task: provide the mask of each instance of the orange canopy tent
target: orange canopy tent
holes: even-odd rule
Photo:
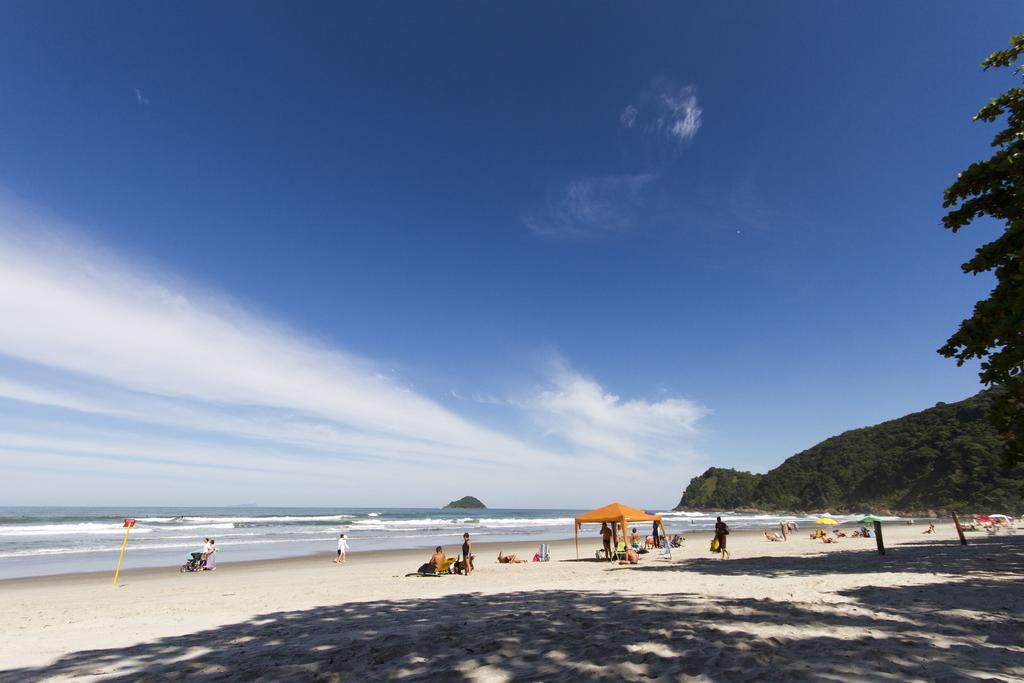
[[[614,532],[614,524],[622,524],[623,538],[625,538],[625,531],[630,522],[654,521],[661,527],[663,537],[667,536],[661,515],[649,514],[641,510],[618,503],[613,503],[575,517],[575,536],[577,560],[579,556],[579,531],[582,524],[593,523],[612,523]]]

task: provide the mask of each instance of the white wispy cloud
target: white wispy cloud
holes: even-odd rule
[[[635,105],[627,105],[620,116],[620,121],[624,128],[631,128],[635,126],[639,111]]]
[[[492,462],[522,462],[524,458],[557,459],[558,454],[543,452],[520,441],[477,425],[379,372],[371,361],[338,350],[210,295],[163,278],[140,272],[109,254],[52,237],[45,228],[21,223],[0,226],[0,319],[0,354],[27,366],[48,369],[46,384],[7,377],[0,380],[0,396],[19,401],[179,427],[248,434],[293,445],[300,441],[344,455],[386,454],[436,458],[485,458]],[[24,236],[41,231],[51,236],[43,240]]]
[[[689,464],[696,456],[693,447],[700,420],[708,414],[708,410],[695,402],[680,397],[664,397],[657,400],[625,400],[604,388],[596,381],[579,373],[560,361],[553,373],[550,386],[544,388],[524,403],[547,432],[572,448],[590,454],[630,463],[651,459]]]
[[[688,142],[696,136],[703,123],[703,111],[698,101],[696,88],[691,85],[678,86],[667,78],[659,78],[624,107],[619,116],[619,123],[632,145],[637,147],[643,160],[644,172],[580,177],[569,180],[542,208],[523,217],[524,225],[536,235],[548,238],[584,239],[601,238],[624,233],[639,226],[649,214],[647,199]]]
[[[622,400],[568,370],[559,371],[544,390],[527,401],[511,402],[477,389],[467,393],[471,401],[503,414],[504,428],[479,424],[399,381],[372,361],[297,331],[168,274],[145,270],[27,213],[0,204],[0,320],[0,445],[0,463],[10,475],[0,483],[0,497],[51,503],[59,481],[64,495],[75,492],[73,472],[103,486],[104,478],[125,483],[134,494],[181,504],[205,502],[183,492],[197,479],[213,483],[219,491],[245,491],[221,502],[265,496],[280,500],[282,488],[315,492],[317,502],[343,504],[376,490],[395,504],[423,497],[447,482],[460,491],[475,484],[474,493],[502,492],[515,501],[513,486],[529,486],[532,496],[558,496],[562,479],[576,471],[580,458],[620,451],[640,461],[676,452],[699,410],[686,422],[687,403],[669,399],[649,403]],[[576,197],[572,216],[596,220],[598,199]],[[608,462],[588,474],[601,483],[615,464]],[[623,191],[646,181],[622,179]],[[40,498],[25,498],[35,486]]]
[[[650,88],[644,91],[632,102],[626,106],[620,117],[621,126],[628,129],[636,129],[642,132],[655,135],[668,143],[688,142],[695,137],[703,122],[703,111],[698,100],[696,87],[692,85],[677,85],[668,79],[660,78],[654,80]]]
[[[134,90],[137,100],[138,105],[150,105],[150,100],[144,96],[142,92],[139,88],[135,88]]]
[[[549,237],[595,237],[618,233],[636,226],[638,218],[638,209],[641,205],[644,191],[657,177],[652,174],[636,174],[578,178],[570,181],[542,212],[529,216],[525,220],[526,226],[536,234]]]

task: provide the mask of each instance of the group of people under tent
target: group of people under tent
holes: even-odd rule
[[[660,548],[667,544],[671,547],[680,547],[684,539],[678,534],[668,537],[662,537],[662,528],[659,520],[654,520],[652,524],[651,534],[644,537],[639,533],[637,527],[632,527],[628,540],[623,538],[618,527],[613,531],[607,522],[602,522],[599,533],[601,537],[604,557],[608,562],[618,559],[620,564],[639,564],[640,555],[654,549]],[[721,523],[720,516],[717,521]]]

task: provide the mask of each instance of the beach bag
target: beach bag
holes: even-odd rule
[[[717,536],[715,536],[712,541],[710,547],[710,552],[716,553],[719,552],[719,540]]]
[[[417,571],[417,573],[424,574],[433,574],[437,572],[433,564],[429,563],[424,563],[426,564],[421,565]]]

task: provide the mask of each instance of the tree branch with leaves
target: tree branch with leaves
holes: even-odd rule
[[[992,144],[996,151],[989,159],[971,164],[945,192],[943,207],[951,209],[943,219],[943,225],[954,233],[978,219],[986,216],[1005,224],[1005,230],[997,239],[977,249],[974,257],[962,265],[963,272],[974,275],[993,271],[997,282],[989,297],[975,304],[972,317],[965,320],[939,351],[943,356],[956,359],[959,366],[972,359],[981,361],[980,380],[996,389],[989,418],[1006,440],[1008,462],[1024,461],[1024,266],[1024,87],[1012,87],[980,110],[973,119],[990,123],[1005,119],[1006,127],[995,135]],[[1024,64],[1018,64],[1024,55],[1024,33],[1011,37],[1009,49],[995,52],[982,62],[982,69],[1013,67],[1014,76],[1024,78]]]

